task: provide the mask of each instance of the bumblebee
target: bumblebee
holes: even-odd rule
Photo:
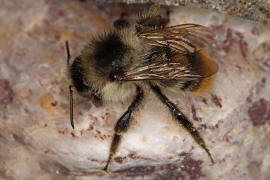
[[[167,21],[162,18],[158,6],[154,5],[147,11],[143,12],[135,24],[131,25],[123,16],[114,23],[114,29],[93,38],[85,46],[82,50],[80,55],[70,64],[70,54],[68,44],[66,41],[67,59],[70,78],[73,84],[69,86],[70,94],[70,117],[71,125],[74,129],[73,116],[73,87],[80,95],[91,95],[94,105],[100,105],[104,102],[109,101],[123,101],[133,98],[127,109],[118,120],[115,126],[113,139],[110,148],[110,153],[106,164],[103,170],[107,171],[109,163],[116,152],[121,141],[122,134],[128,131],[131,118],[141,105],[148,90],[152,91],[168,109],[174,119],[188,131],[193,138],[205,151],[208,155],[212,163],[214,163],[212,156],[203,139],[193,124],[179,109],[179,108],[166,97],[162,90],[168,88],[178,91],[201,92],[205,91],[212,81],[214,76],[218,70],[218,66],[205,52],[203,48],[211,43],[214,38],[214,33],[206,27],[195,24],[183,24],[174,26],[166,27]]]

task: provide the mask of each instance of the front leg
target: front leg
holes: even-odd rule
[[[196,128],[194,126],[192,122],[188,120],[188,119],[176,106],[176,105],[171,102],[161,91],[159,87],[154,85],[150,84],[151,88],[159,98],[169,109],[173,117],[188,131],[196,142],[205,150],[209,157],[212,163],[214,163],[214,161],[210,152],[206,146],[206,145],[203,139]]]
[[[110,147],[110,151],[108,160],[103,170],[107,171],[108,167],[109,164],[113,156],[117,151],[118,147],[120,143],[122,134],[126,132],[127,131],[130,124],[130,119],[132,114],[138,107],[142,101],[144,96],[143,89],[142,91],[141,87],[137,86],[137,94],[130,106],[129,106],[127,110],[120,118],[117,122],[114,129],[115,133]]]

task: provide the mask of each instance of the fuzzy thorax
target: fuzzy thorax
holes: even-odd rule
[[[136,36],[136,32],[132,29],[126,28],[127,29],[109,31],[92,39],[83,49],[81,55],[81,60],[83,75],[85,83],[89,86],[92,91],[102,96],[103,100],[115,101],[119,100],[122,101],[135,94],[135,83],[131,82],[122,82],[112,79],[119,74],[123,72],[127,72],[139,65],[143,62],[145,58],[143,57],[149,50],[151,48]]]

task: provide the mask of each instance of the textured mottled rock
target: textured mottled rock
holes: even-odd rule
[[[191,8],[196,8],[209,9],[214,10],[218,12],[227,14],[253,20],[265,21],[265,20],[269,21],[270,19],[270,1],[268,0],[244,0],[246,1],[236,0],[232,1],[232,0],[227,1],[215,0],[180,0],[156,0],[153,2],[158,3],[163,5],[176,6],[183,6]],[[154,1],[148,0],[96,0],[97,2],[124,3],[130,4],[143,3],[151,3]]]
[[[270,93],[270,78],[270,29],[269,24],[261,24],[230,17],[209,11],[181,8],[171,8],[170,24],[195,23],[209,26],[216,34],[216,42],[206,50],[220,66],[212,89],[204,95],[191,96],[187,94],[184,99],[178,92],[164,91],[192,120],[206,142],[216,162],[213,166],[206,153],[199,147],[185,130],[177,125],[163,106],[152,93],[148,95],[144,107],[133,120],[130,130],[123,137],[119,150],[110,164],[111,176],[99,171],[105,166],[112,137],[114,124],[128,106],[128,102],[116,103],[110,102],[99,108],[95,107],[90,101],[75,94],[75,119],[76,127],[73,131],[69,123],[69,103],[68,88],[69,82],[66,76],[66,59],[64,41],[69,40],[72,58],[76,57],[89,38],[95,34],[111,27],[114,20],[118,18],[122,11],[126,11],[131,18],[136,11],[143,10],[143,6],[107,5],[76,1],[50,1],[40,0],[31,2],[25,1],[1,1],[0,10],[0,163],[0,178],[5,179],[98,179],[127,177],[125,178],[167,179],[269,179],[270,157]]]

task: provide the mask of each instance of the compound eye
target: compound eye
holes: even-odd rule
[[[123,72],[122,68],[118,68],[118,69],[110,73],[109,78],[110,81],[120,81],[123,74]]]
[[[110,81],[114,81],[119,79],[119,75],[112,73],[111,73],[109,77]]]

